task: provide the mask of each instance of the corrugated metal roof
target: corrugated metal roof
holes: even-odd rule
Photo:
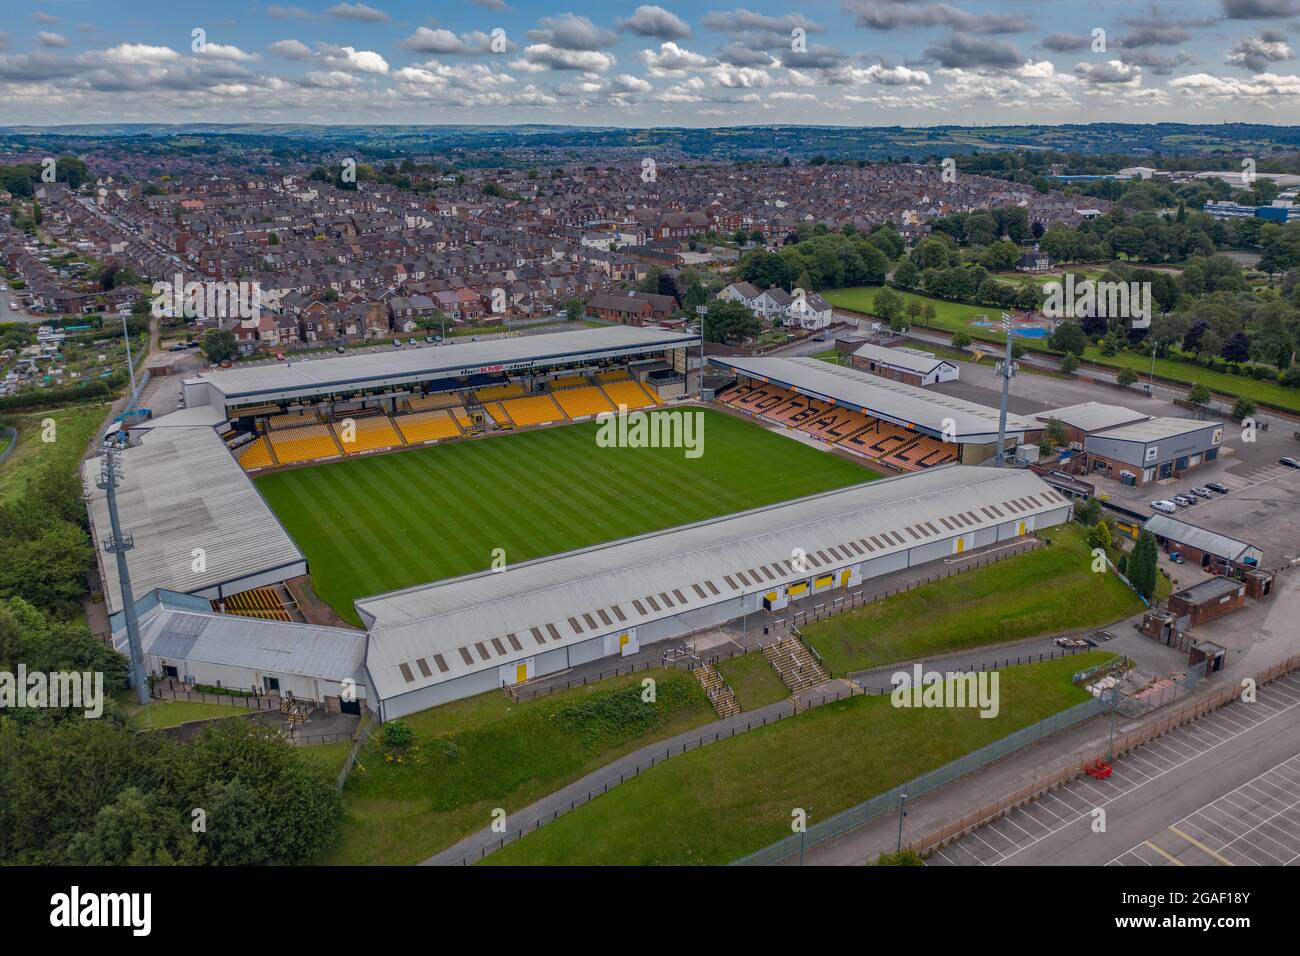
[[[432,379],[456,374],[462,370],[524,362],[566,362],[607,351],[631,348],[655,349],[685,346],[698,341],[698,336],[656,329],[614,326],[547,334],[368,353],[339,357],[302,360],[253,367],[206,371],[197,376],[225,396],[251,400],[259,394],[308,389],[340,388],[374,379],[388,379],[398,376]]]
[[[1257,550],[1247,543],[1220,533],[1201,528],[1163,514],[1155,514],[1144,523],[1144,528],[1152,533],[1187,545],[1205,553],[1211,554],[1235,562],[1240,560],[1248,550]]]
[[[903,369],[923,375],[929,373],[939,366],[945,364],[953,365],[948,360],[918,350],[893,348],[867,343],[858,348],[853,354],[859,357],[870,359],[889,366]]]
[[[950,466],[867,484],[514,566],[360,600],[355,604],[371,627],[367,666],[380,696],[386,698],[647,622],[686,613],[744,593],[752,593],[935,540],[949,539],[972,530],[1062,508],[1068,501],[1029,471]],[[807,553],[807,568],[797,573],[790,563],[796,548]]]
[[[1151,416],[1120,406],[1089,401],[1077,404],[1035,413],[1034,417],[1042,423],[1054,418],[1083,432],[1091,432],[1144,421]]]
[[[849,368],[832,365],[816,358],[739,358],[710,356],[711,362],[778,383],[805,393],[862,409],[870,414],[910,425],[942,437],[945,419],[951,419],[956,428],[956,441],[997,440],[999,410]],[[1007,428],[1009,436],[1042,428],[1038,422],[1008,413]]]
[[[145,611],[140,620],[141,640],[144,653],[163,657],[245,668],[278,675],[293,675],[337,681],[353,678],[365,684],[363,666],[366,635],[361,631],[243,617],[167,606],[165,601]],[[114,645],[125,654],[127,637],[124,627],[114,634]]]
[[[1156,417],[1129,425],[1107,429],[1100,437],[1108,439],[1147,443],[1211,428],[1221,428],[1223,423],[1219,421],[1164,417]]]
[[[159,587],[191,594],[236,579],[304,560],[301,554],[216,433],[208,426],[153,428],[138,445],[122,451],[123,478],[118,490],[118,507],[123,530],[133,536],[134,548],[126,553],[136,599]],[[82,463],[92,530],[107,589],[105,596],[110,615],[122,609],[115,556],[103,551],[103,539],[112,536],[105,492],[96,486],[101,464],[97,457]],[[198,572],[192,571],[194,548],[204,548],[205,568]]]

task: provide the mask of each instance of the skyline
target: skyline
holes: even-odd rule
[[[483,125],[530,124],[628,127],[1021,125],[1102,122],[1288,122],[1300,100],[1294,37],[1300,24],[1300,0],[1189,0],[1181,3],[1085,2],[859,0],[689,8],[679,3],[553,6],[486,0],[430,8],[416,3],[232,4],[225,19],[203,16],[200,3],[137,2],[116,19],[87,3],[46,1],[0,29],[0,125],[58,125],[102,122]]]

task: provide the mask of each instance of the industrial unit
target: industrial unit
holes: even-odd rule
[[[1262,556],[1260,549],[1248,543],[1217,532],[1202,528],[1164,514],[1155,514],[1144,523],[1143,528],[1155,535],[1157,541],[1167,552],[1183,554],[1184,559],[1202,567],[1222,571],[1249,570],[1257,568]]]
[[[1181,477],[1187,472],[1218,457],[1223,435],[1223,422],[1162,417],[1158,417],[1089,434],[1084,439],[1084,470],[1087,475],[1101,474],[1129,485],[1142,485],[1165,479]]]
[[[735,515],[356,601],[369,635],[367,666],[373,702],[385,720],[601,658],[628,655],[643,646],[758,612],[779,611],[802,597],[854,587],[863,580],[1010,539],[1069,520],[1070,502],[1032,473],[953,465],[840,490]]]

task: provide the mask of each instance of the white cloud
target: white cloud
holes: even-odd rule
[[[661,44],[658,51],[643,49],[636,57],[647,67],[650,75],[658,77],[683,75],[687,71],[704,69],[715,62],[708,57],[683,48],[670,40]]]

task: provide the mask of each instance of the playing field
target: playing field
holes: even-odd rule
[[[687,459],[682,448],[604,448],[596,445],[597,425],[592,422],[337,462],[265,475],[255,480],[259,490],[308,560],[315,591],[347,621],[360,625],[352,602],[357,598],[493,567],[494,549],[501,549],[508,564],[860,483],[878,477],[865,468],[719,412],[704,410],[703,455]]]

